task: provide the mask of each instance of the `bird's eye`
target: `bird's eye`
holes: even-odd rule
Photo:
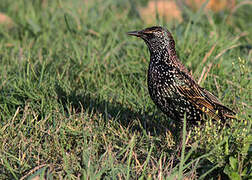
[[[153,34],[153,31],[144,31],[144,34],[149,35],[149,34]]]
[[[153,32],[150,33],[149,31],[148,33],[144,33],[149,39],[153,38],[155,35],[155,33]]]

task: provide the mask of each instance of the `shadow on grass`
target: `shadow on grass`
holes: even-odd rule
[[[68,113],[68,108],[70,104],[73,107],[77,113],[80,112],[82,107],[91,113],[92,112],[102,114],[105,120],[106,121],[110,119],[117,121],[126,128],[130,127],[131,132],[141,132],[143,127],[147,133],[158,135],[164,135],[166,131],[170,131],[173,135],[173,132],[176,136],[178,132],[173,122],[166,117],[162,112],[158,111],[154,112],[150,110],[142,110],[137,111],[120,103],[114,101],[114,100],[109,101],[101,98],[97,96],[91,95],[89,93],[79,94],[75,91],[70,92],[70,94],[66,93],[57,83],[56,86],[56,90],[58,97],[58,101],[62,104],[64,108],[66,113]],[[134,120],[139,120],[140,124],[136,124]]]

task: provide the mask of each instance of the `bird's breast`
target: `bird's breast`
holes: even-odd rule
[[[172,94],[174,91],[174,75],[175,73],[174,68],[166,64],[162,63],[152,63],[154,62],[150,63],[148,73],[148,87],[150,95],[153,98],[151,99],[155,99],[161,96],[163,97],[167,97],[172,96]]]

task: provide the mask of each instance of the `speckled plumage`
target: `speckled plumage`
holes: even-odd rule
[[[128,34],[142,38],[148,46],[150,53],[150,62],[148,72],[148,88],[151,98],[154,102],[166,115],[172,119],[181,121],[186,113],[187,120],[193,122],[201,120],[204,115],[208,115],[217,120],[224,120],[227,118],[234,118],[235,113],[220,103],[216,97],[206,90],[198,85],[188,71],[179,60],[176,54],[175,47],[175,43],[171,34],[169,31],[161,27],[151,27],[140,31],[129,32]]]

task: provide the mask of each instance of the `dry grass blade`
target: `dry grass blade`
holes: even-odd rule
[[[48,164],[44,164],[37,166],[31,170],[24,176],[20,178],[20,180],[24,180],[26,178],[30,175],[34,173],[38,170],[46,166],[48,166]],[[43,177],[43,179],[44,179],[44,178]]]
[[[241,45],[239,42],[238,44],[232,45],[232,46],[225,49],[220,52],[214,59],[215,60],[217,60],[219,58],[225,53],[229,50],[240,46]]]
[[[203,80],[203,82],[206,80],[207,76],[211,69],[212,65],[212,64],[211,62],[208,66],[207,72],[205,74]]]
[[[209,51],[210,52],[207,52],[202,61],[201,64],[204,64],[210,55],[211,55],[217,44],[214,44]]]
[[[230,14],[230,16],[237,11],[237,8],[238,10],[241,6],[246,5],[252,5],[252,1],[250,0],[245,0],[243,1],[242,1],[233,8]]]
[[[205,73],[206,69],[205,67],[204,67],[201,74],[200,78],[198,80],[198,84],[200,84]]]

